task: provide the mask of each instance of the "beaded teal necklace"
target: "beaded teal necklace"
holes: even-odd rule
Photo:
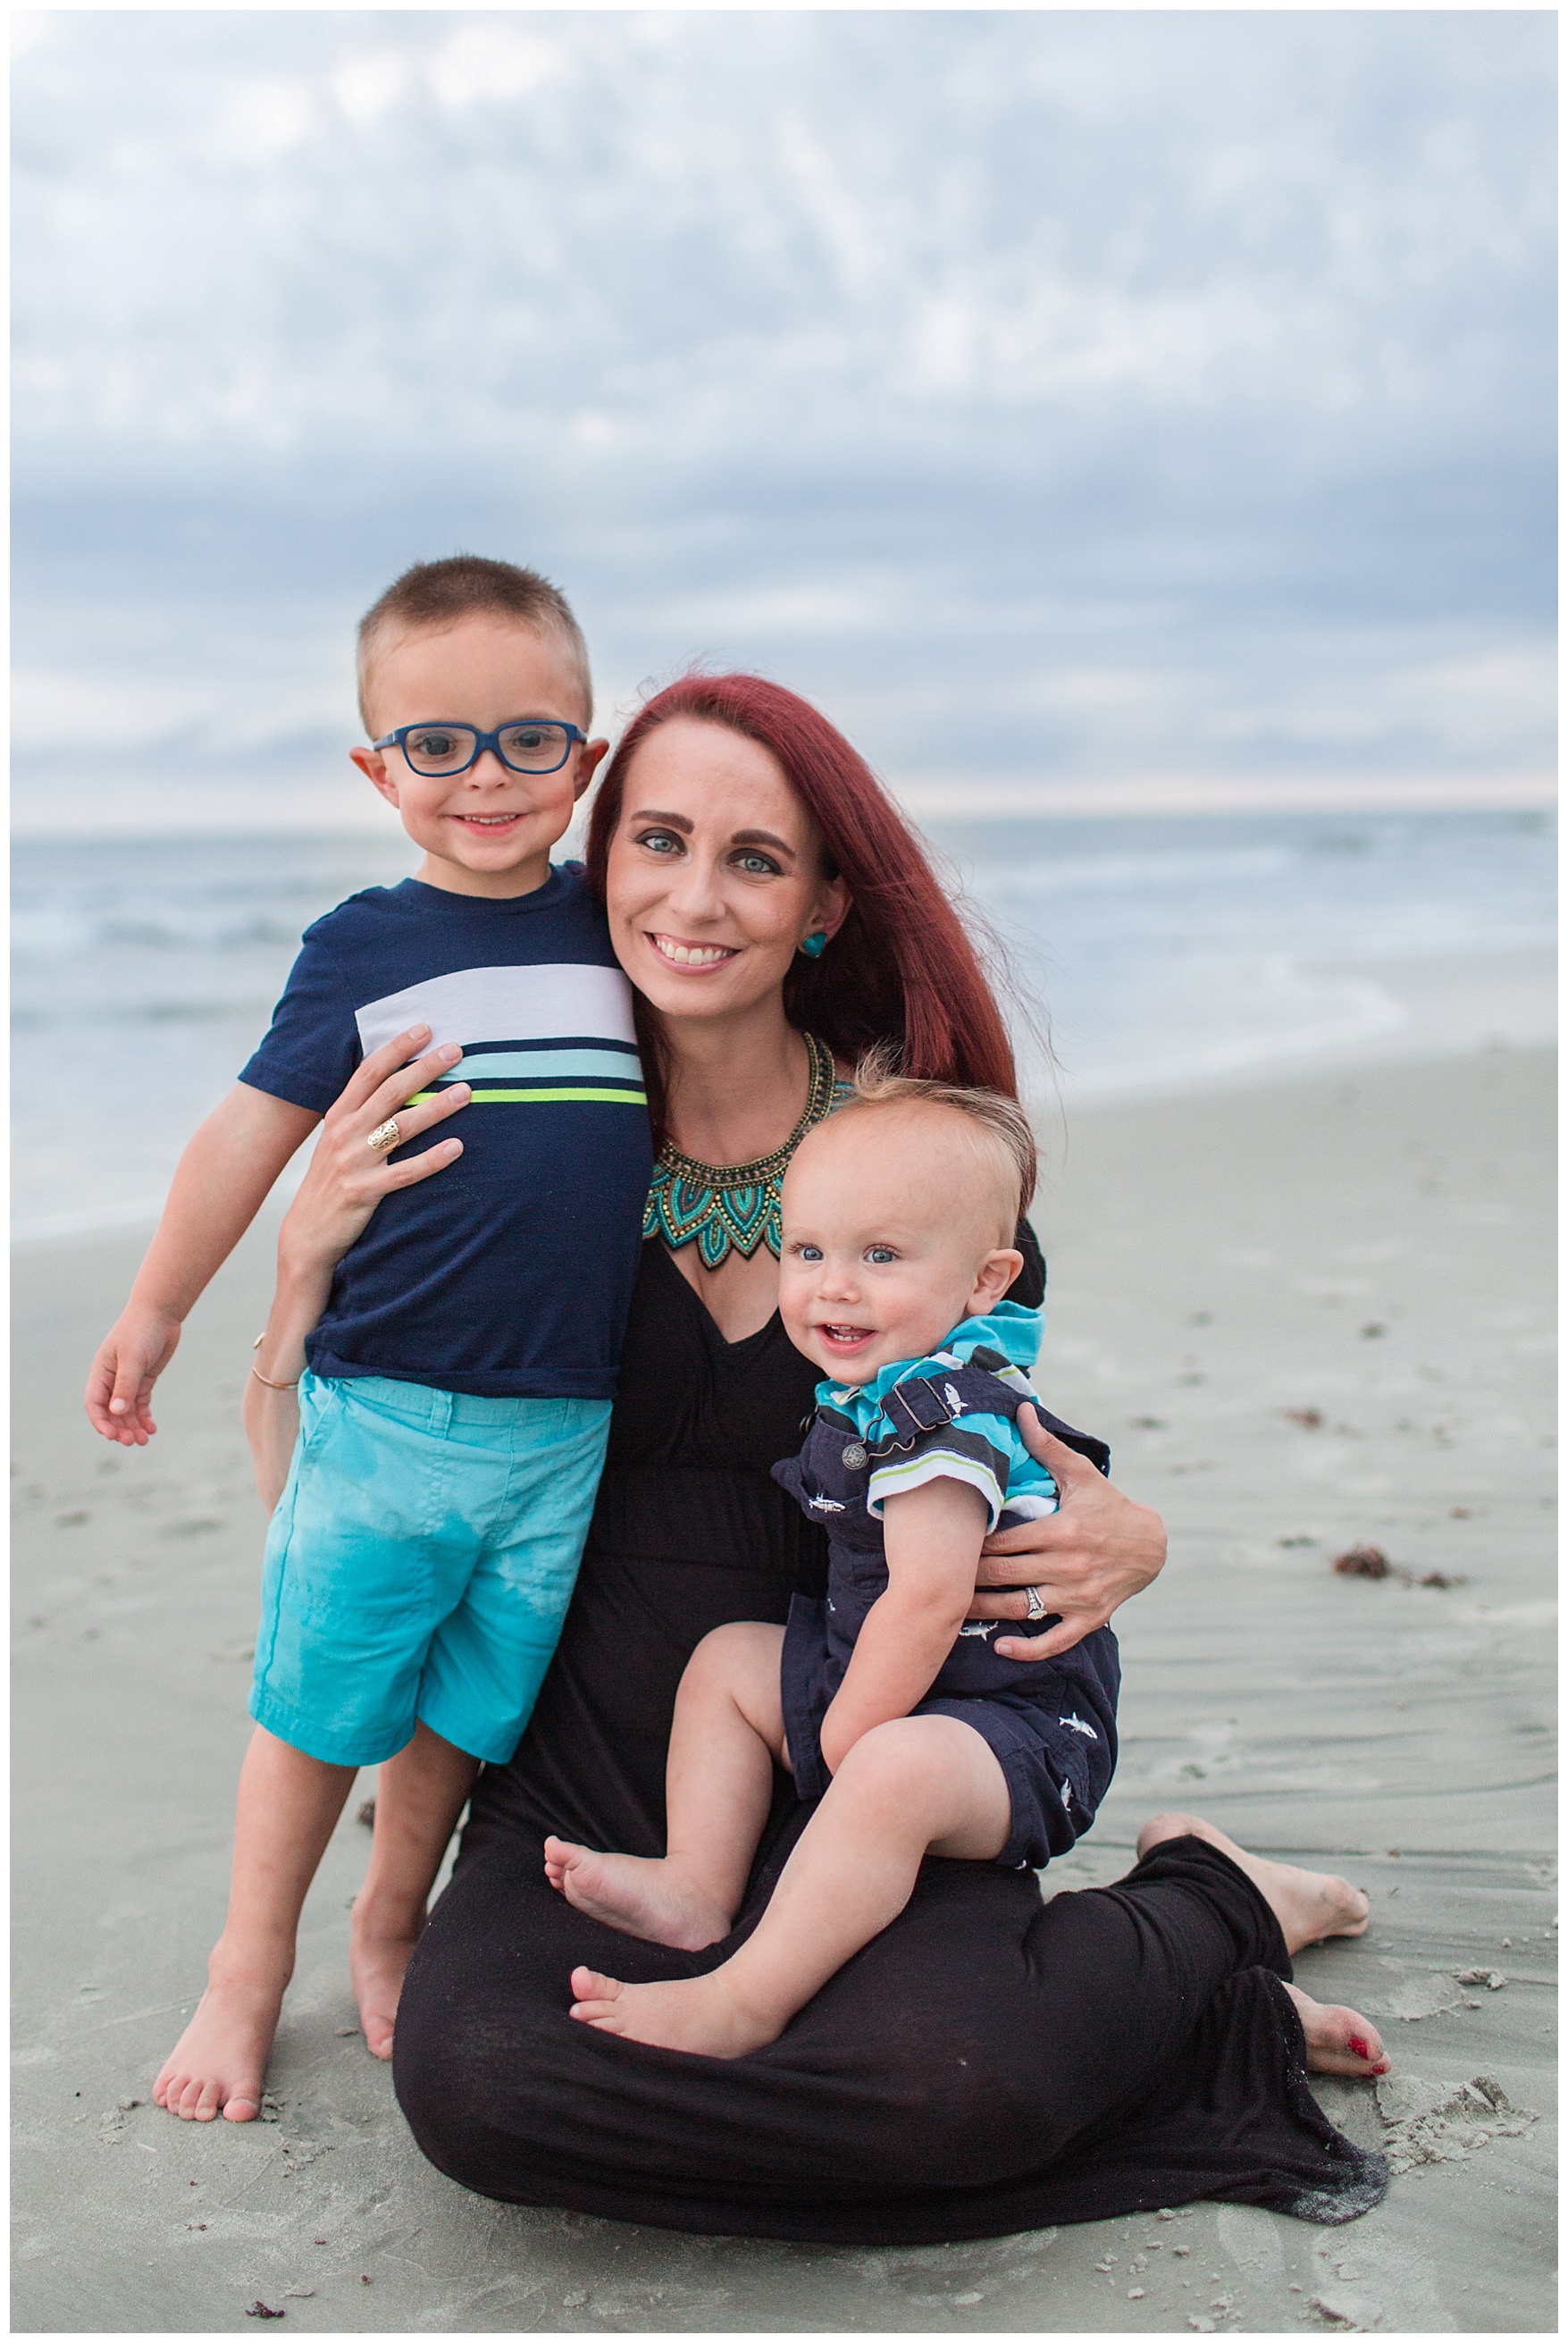
[[[852,1085],[838,1081],[832,1051],[814,1036],[803,1034],[810,1067],[805,1111],[783,1145],[766,1157],[740,1165],[712,1167],[686,1156],[667,1141],[658,1159],[647,1203],[643,1232],[645,1240],[659,1236],[674,1251],[696,1241],[704,1267],[715,1270],[733,1249],[749,1259],[764,1241],[776,1258],[781,1252],[780,1186],[789,1161],[805,1133],[852,1093]]]

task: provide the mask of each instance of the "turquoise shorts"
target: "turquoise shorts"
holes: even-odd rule
[[[383,1378],[319,1379],[307,1371],[299,1383],[301,1433],[268,1535],[250,1714],[267,1731],[314,1758],[359,1767],[390,1758],[412,1739],[417,1720],[473,1757],[501,1764],[514,1754],[558,1639],[590,1520],[612,1410],[607,1400],[470,1396]]]

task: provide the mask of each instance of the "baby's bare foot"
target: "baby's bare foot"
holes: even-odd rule
[[[288,1974],[284,1968],[272,1976],[215,1977],[153,2086],[153,2101],[183,2119],[207,2123],[221,2114],[231,2122],[253,2121],[260,2112],[265,2074]]]
[[[1370,2078],[1387,2073],[1391,2065],[1376,2028],[1356,2012],[1345,2006],[1319,2005],[1293,1985],[1284,1986],[1300,2012],[1306,2041],[1308,2068],[1314,2072]]]
[[[1151,1819],[1138,1835],[1137,1850],[1141,1858],[1157,1845],[1176,1836],[1193,1835],[1220,1848],[1253,1881],[1276,1915],[1290,1952],[1334,1936],[1362,1936],[1369,1924],[1370,1904],[1364,1894],[1342,1878],[1254,1856],[1211,1824],[1184,1814],[1165,1814]]]
[[[596,1852],[550,1836],[545,1842],[546,1875],[577,1909],[624,1933],[678,1949],[700,1951],[729,1933],[732,1916],[685,1882],[668,1861]]]
[[[372,2056],[387,2061],[391,2058],[396,2018],[405,1974],[419,1933],[377,1933],[367,1925],[358,1925],[357,1910],[350,1945],[350,1974],[366,2045]]]
[[[571,1973],[572,2017],[602,2030],[650,2045],[720,2058],[741,2056],[776,2038],[783,2028],[738,2006],[722,1980],[722,1970],[699,1979],[629,1985],[580,1966]]]

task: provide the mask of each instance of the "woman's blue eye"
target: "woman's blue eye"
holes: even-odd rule
[[[778,866],[766,856],[756,853],[746,853],[738,858],[739,865],[749,875],[778,875]]]
[[[672,833],[658,831],[643,833],[638,842],[650,850],[658,853],[664,854],[679,850],[680,841]]]

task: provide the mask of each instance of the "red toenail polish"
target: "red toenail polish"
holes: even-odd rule
[[[1352,2054],[1362,2058],[1369,2058],[1371,2055],[1366,2042],[1358,2036],[1353,2035],[1349,2037],[1349,2047]]]

